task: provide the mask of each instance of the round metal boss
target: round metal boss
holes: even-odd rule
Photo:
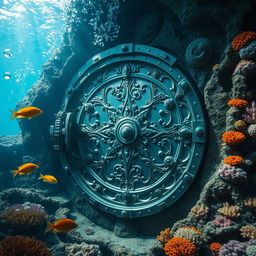
[[[70,176],[70,181],[82,190],[87,200],[102,210],[119,217],[130,218],[152,215],[168,207],[181,197],[189,187],[198,170],[204,153],[206,132],[204,115],[199,98],[200,96],[184,74],[178,67],[176,58],[169,54],[159,49],[143,45],[131,44],[123,44],[102,52],[90,59],[76,74],[67,89],[60,112],[56,116],[55,124],[51,126],[50,132],[54,142],[54,148],[60,152],[63,168]]]

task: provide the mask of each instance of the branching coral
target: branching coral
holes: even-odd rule
[[[44,243],[34,238],[32,238],[21,236],[9,236],[5,238],[0,242],[0,256],[18,256],[22,255],[31,256],[51,256],[50,252]]]
[[[157,236],[157,240],[162,244],[163,247],[165,245],[167,241],[171,239],[170,230],[170,228],[165,228],[164,230],[160,232],[161,233]]]
[[[222,138],[223,142],[229,145],[238,145],[242,143],[246,138],[246,137],[243,133],[236,131],[228,131],[223,133]]]
[[[234,99],[229,100],[228,104],[229,106],[243,108],[248,106],[248,101],[242,99],[238,99],[232,98]]]
[[[232,220],[231,220],[225,216],[220,216],[216,217],[213,221],[213,224],[214,222],[215,226],[220,227],[224,227],[231,226],[233,224]]]
[[[248,239],[256,239],[256,228],[255,226],[247,225],[240,228],[241,234],[241,236]]]
[[[244,204],[248,207],[251,208],[255,213],[256,211],[256,197],[250,197],[252,198],[248,198],[244,200]]]
[[[247,172],[246,172],[242,169],[236,166],[228,165],[229,164],[224,164],[220,166],[218,170],[219,177],[223,180],[227,182],[237,184],[235,183],[240,183],[244,182],[247,178]]]
[[[243,158],[240,156],[230,156],[225,158],[224,159],[224,164],[233,165],[238,165],[242,163],[243,162]]]
[[[204,205],[197,205],[191,208],[191,214],[197,219],[199,219],[207,217],[207,216],[209,212],[209,207],[208,207]]]
[[[182,238],[188,240],[194,244],[198,246],[200,246],[202,244],[203,240],[200,231],[196,229],[192,229],[191,227],[183,227],[176,230],[173,236],[176,237]]]
[[[244,131],[246,128],[246,123],[242,120],[237,120],[234,124],[235,129],[237,129],[239,131]]]
[[[256,102],[254,101],[252,101],[250,105],[245,109],[246,113],[242,115],[243,118],[245,122],[250,123],[256,123]]]
[[[246,77],[247,76],[253,75],[256,71],[256,63],[255,61],[247,60],[241,60],[237,65],[233,73],[233,75],[241,75]]]
[[[240,207],[235,205],[229,205],[229,203],[224,203],[223,207],[219,208],[217,211],[221,214],[232,219],[232,218],[236,218],[240,216]]]
[[[232,46],[233,50],[237,51],[249,44],[251,42],[255,40],[256,40],[256,33],[251,31],[247,31],[249,32],[245,32],[241,33],[235,37],[232,41]]]
[[[188,240],[181,238],[175,237],[171,239],[165,244],[164,251],[165,252],[167,256],[194,256],[196,252],[196,247],[193,243]]]
[[[211,243],[209,247],[210,247],[210,249],[215,255],[219,255],[219,251],[222,246],[222,244],[216,242],[212,242],[214,243]]]
[[[8,208],[2,215],[4,222],[12,226],[13,228],[18,229],[30,229],[39,228],[44,224],[46,220],[46,216],[44,212],[39,210],[18,210],[18,211],[12,208]]]

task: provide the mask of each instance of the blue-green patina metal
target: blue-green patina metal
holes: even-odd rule
[[[83,190],[83,195],[92,203],[102,210],[120,217],[131,218],[152,215],[168,207],[178,200],[189,187],[196,174],[201,163],[205,147],[206,130],[203,110],[199,99],[199,95],[188,79],[178,67],[176,58],[169,54],[159,49],[143,45],[131,44],[123,44],[102,52],[92,58],[80,69],[71,82],[68,88],[60,111],[57,115],[55,123],[51,128],[51,135],[54,141],[54,148],[60,151],[62,161],[65,171],[71,173],[75,184]]]

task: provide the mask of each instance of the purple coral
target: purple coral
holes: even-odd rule
[[[238,167],[229,165],[228,164],[224,164],[220,166],[218,170],[219,177],[223,180],[227,182],[234,183],[240,183],[244,182],[247,178],[247,173],[242,169]]]
[[[256,63],[253,61],[247,60],[243,60],[239,62],[236,67],[234,71],[233,75],[239,75],[248,76],[252,75],[256,73]]]
[[[250,106],[246,107],[246,110],[245,108],[246,113],[242,115],[244,121],[248,123],[256,123],[256,102],[254,101],[252,101]]]
[[[256,41],[253,41],[246,46],[242,48],[239,52],[240,58],[243,59],[249,60],[254,59],[256,59]]]
[[[231,226],[233,223],[230,219],[225,216],[220,216],[216,217],[213,221],[213,223],[216,225],[214,226],[220,227],[224,227]]]

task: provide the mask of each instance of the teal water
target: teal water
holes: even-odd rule
[[[10,120],[11,113],[8,110],[15,110],[16,104],[19,101],[26,95],[26,93],[39,78],[42,70],[42,65],[53,56],[54,52],[57,51],[63,39],[63,34],[66,28],[66,16],[70,0],[5,0],[0,2],[0,28],[1,32],[0,49],[0,116],[1,114],[0,131],[0,135],[12,135],[20,132],[18,124],[16,120]]]

